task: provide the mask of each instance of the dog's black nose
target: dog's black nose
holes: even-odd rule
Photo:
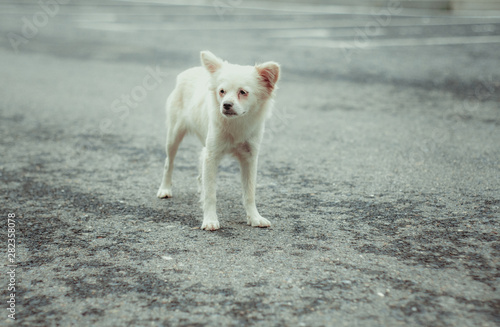
[[[224,110],[231,110],[233,105],[231,102],[225,102],[223,105]]]

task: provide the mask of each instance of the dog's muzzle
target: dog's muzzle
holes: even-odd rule
[[[223,114],[226,116],[234,116],[238,114],[233,110],[233,103],[228,101],[229,102],[224,102],[222,106],[223,106]]]

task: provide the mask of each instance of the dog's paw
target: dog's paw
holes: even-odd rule
[[[220,225],[218,220],[217,219],[213,220],[214,219],[208,220],[204,220],[201,227],[201,229],[203,229],[209,231],[214,231],[220,229]]]
[[[271,222],[266,219],[259,215],[260,216],[254,217],[247,217],[247,224],[252,226],[253,227],[263,227],[261,228],[267,227],[271,227]]]
[[[164,188],[160,187],[157,193],[157,197],[160,198],[171,198],[172,196],[172,192],[170,188]]]

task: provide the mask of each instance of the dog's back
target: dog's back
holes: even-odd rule
[[[208,110],[206,106],[209,94],[209,90],[210,76],[203,67],[193,67],[181,73],[177,77],[177,81],[176,86],[168,98],[166,107],[167,113],[167,120],[174,122],[190,133],[196,134],[204,145],[206,139],[208,119]]]

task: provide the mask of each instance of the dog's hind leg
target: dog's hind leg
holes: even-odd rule
[[[167,134],[166,143],[166,156],[165,162],[163,176],[161,184],[157,194],[157,198],[167,198],[172,197],[172,175],[174,164],[174,160],[179,146],[186,133],[186,130],[177,124],[169,126]]]

